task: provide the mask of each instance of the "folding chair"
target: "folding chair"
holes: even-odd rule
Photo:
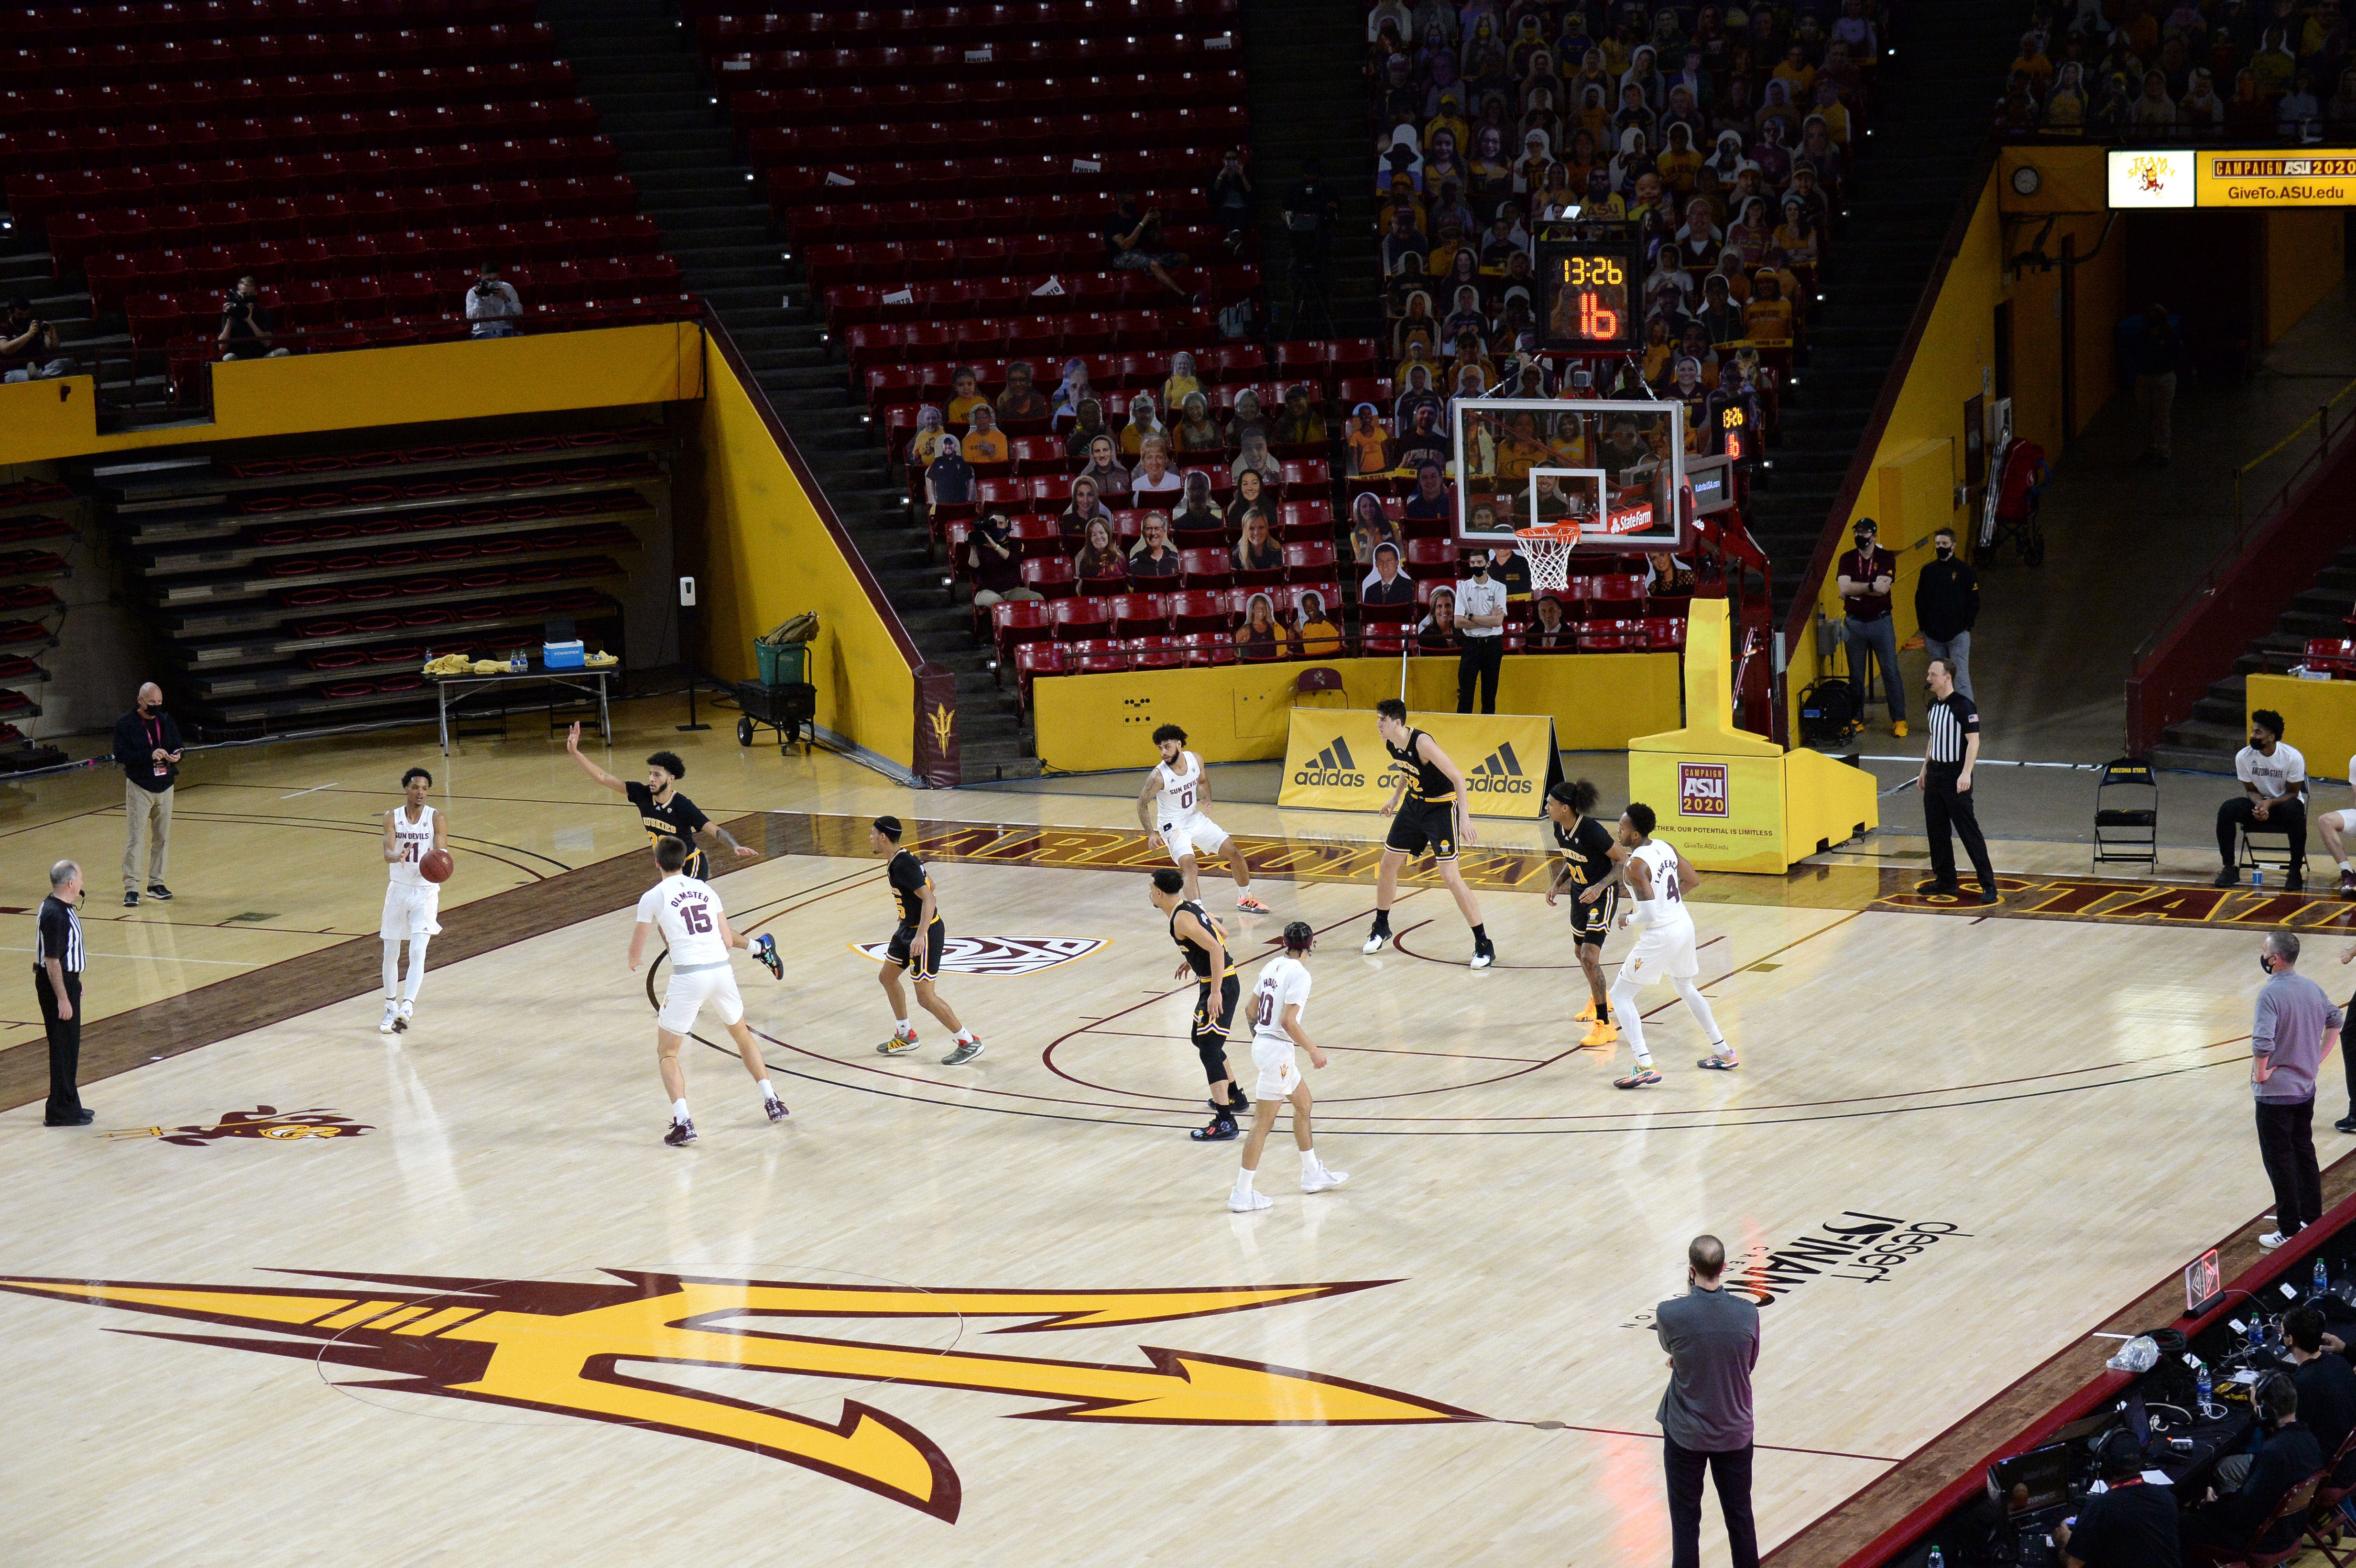
[[[2097,780],[2093,868],[2107,862],[2139,862],[2157,871],[2157,819],[2159,794],[2154,772],[2147,763],[2125,757],[2104,763]],[[2106,806],[2104,792],[2115,788],[2126,793],[2118,798],[2135,803],[2122,807]]]

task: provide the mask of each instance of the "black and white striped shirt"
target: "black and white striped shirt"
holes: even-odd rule
[[[1929,763],[1960,766],[1964,759],[1969,737],[1980,731],[1978,713],[1972,699],[1959,690],[1929,704],[1927,759]]]
[[[38,912],[34,962],[37,968],[43,966],[48,958],[57,958],[65,973],[75,976],[83,970],[86,957],[78,913],[73,907],[53,894],[45,899]]]

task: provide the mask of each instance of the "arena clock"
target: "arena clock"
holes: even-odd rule
[[[1540,269],[1547,288],[1546,347],[1558,351],[1626,351],[1638,346],[1642,336],[1641,271],[1633,247],[1618,241],[1558,240],[1540,246]]]

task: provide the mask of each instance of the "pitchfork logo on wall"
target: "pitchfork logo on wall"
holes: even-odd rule
[[[946,941],[939,969],[941,973],[1001,976],[1029,975],[1076,960],[1108,944],[1108,939],[1055,936],[952,936]],[[878,964],[888,960],[890,943],[851,943],[854,950]]]

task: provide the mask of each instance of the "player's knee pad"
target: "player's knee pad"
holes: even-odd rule
[[[1197,1038],[1195,1044],[1208,1083],[1215,1084],[1229,1077],[1226,1053],[1227,1044],[1224,1039]]]

